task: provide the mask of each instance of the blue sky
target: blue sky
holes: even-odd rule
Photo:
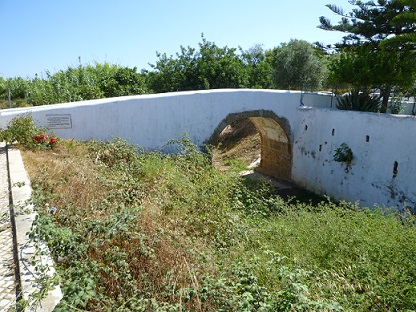
[[[325,4],[335,4],[349,11],[351,7],[347,0],[216,0],[195,1],[173,0],[19,0],[0,0],[0,25],[1,31],[0,74],[4,78],[20,76],[24,78],[33,78],[36,73],[40,75],[48,69],[51,73],[77,65],[79,56],[83,64],[94,62],[107,62],[140,69],[149,68],[148,64],[157,62],[156,51],[169,55],[173,55],[180,50],[180,45],[197,48],[203,34],[208,41],[212,41],[221,47],[226,46],[235,48],[242,47],[245,51],[256,44],[262,44],[265,49],[273,48],[292,39],[302,39],[311,42],[317,41],[330,44],[340,41],[343,33],[323,31],[317,28],[320,16],[325,16],[336,22],[340,19],[328,9]]]

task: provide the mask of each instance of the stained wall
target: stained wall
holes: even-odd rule
[[[292,180],[304,187],[317,193],[327,195],[337,200],[360,201],[362,205],[372,207],[376,203],[401,209],[407,208],[415,210],[416,204],[416,147],[413,136],[416,132],[416,117],[384,114],[340,111],[324,107],[334,107],[334,97],[320,93],[303,93],[294,91],[225,89],[221,90],[182,92],[113,98],[19,109],[0,110],[0,128],[4,128],[11,119],[20,115],[30,113],[39,125],[47,126],[57,135],[63,138],[106,140],[119,137],[150,150],[160,149],[166,152],[174,151],[174,147],[165,144],[170,140],[181,138],[186,132],[195,144],[201,147],[215,134],[236,118],[252,118],[262,137],[262,170],[271,175]],[[354,157],[350,165],[334,161],[335,151],[344,143],[352,150]]]

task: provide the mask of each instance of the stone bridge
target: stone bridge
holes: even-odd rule
[[[350,201],[360,200],[362,205],[371,207],[376,203],[401,209],[408,208],[414,210],[416,206],[415,168],[416,160],[416,145],[408,134],[416,132],[416,122],[413,116],[397,116],[382,114],[340,111],[333,109],[335,99],[330,95],[322,93],[305,93],[293,91],[231,89],[183,92],[113,98],[29,108],[0,110],[0,128],[4,128],[9,120],[21,114],[30,113],[39,124],[50,128],[54,134],[64,138],[108,140],[117,136],[150,150],[161,149],[166,152],[172,152],[174,147],[166,144],[169,140],[181,138],[186,132],[194,143],[202,148],[206,144],[214,141],[226,126],[239,119],[250,118],[260,133],[261,141],[261,161],[259,170],[280,179],[290,180],[316,193]],[[334,153],[344,142],[353,150],[354,158],[351,165],[334,161]]]

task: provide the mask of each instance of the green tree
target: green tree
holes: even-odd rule
[[[273,58],[269,52],[264,50],[262,45],[257,44],[244,52],[240,47],[241,57],[247,68],[248,82],[247,87],[251,88],[262,89],[267,89],[272,88],[273,85],[271,73],[272,71],[272,62]]]
[[[165,52],[164,54],[157,52],[156,54],[159,59],[155,64],[150,64],[154,71],[142,71],[146,78],[146,82],[151,92],[156,93],[171,92],[175,91],[198,90],[198,78],[196,75],[196,62],[195,49],[189,47],[187,49],[181,45],[181,54],[177,53],[175,58],[172,56],[168,57]]]
[[[398,46],[410,46],[410,49],[416,50],[416,34],[415,30],[416,20],[416,0],[401,0],[401,3],[405,5],[406,9],[404,12],[399,13],[392,19],[390,24],[396,26],[397,28],[407,30],[397,34],[393,37],[387,38],[383,41],[383,44],[397,47]]]
[[[147,88],[146,88],[143,76],[137,73],[137,68],[119,67],[118,66],[112,75],[106,75],[101,78],[100,85],[101,89],[100,89],[103,93],[104,97],[115,97],[120,96],[135,95],[147,93]]]
[[[347,47],[365,42],[371,42],[377,45],[382,40],[392,35],[398,35],[408,33],[415,33],[416,25],[396,25],[389,22],[398,14],[410,10],[401,0],[390,0],[362,1],[350,0],[349,2],[356,7],[351,12],[347,13],[341,8],[335,5],[326,5],[331,11],[341,16],[341,20],[337,25],[333,25],[328,18],[321,16],[319,28],[331,31],[340,31],[348,34],[343,39],[342,43],[337,44],[338,47]]]
[[[332,84],[339,84],[346,83],[356,88],[362,88],[362,91],[372,88],[386,89],[390,89],[392,85],[399,86],[408,84],[408,77],[414,74],[413,61],[410,55],[410,51],[402,51],[388,50],[382,47],[376,50],[371,44],[362,44],[354,47],[348,50],[344,50],[336,57],[332,58],[329,64],[329,68],[331,72],[330,79]]]
[[[273,66],[273,79],[276,87],[281,89],[298,90],[318,90],[323,84],[325,64],[318,56],[312,44],[302,40],[292,40],[288,43],[284,44],[276,50],[275,59]]]
[[[154,71],[144,71],[143,74],[146,75],[146,82],[151,90],[156,93],[164,92],[226,88],[236,88],[247,87],[248,83],[248,73],[247,68],[243,61],[237,54],[235,49],[226,47],[220,48],[213,42],[208,41],[202,36],[202,41],[199,45],[199,51],[191,47],[180,47],[181,51],[174,56],[169,57],[165,54],[157,53],[158,61],[154,64],[150,64]]]
[[[248,83],[248,74],[246,67],[241,59],[237,54],[235,48],[229,48],[226,46],[223,48],[219,48],[215,43],[207,41],[205,38],[202,38],[202,43],[199,44],[200,50],[197,62],[200,89],[234,88],[240,88],[247,87]]]
[[[416,24],[410,25],[402,25],[391,23],[395,16],[410,10],[401,0],[378,0],[377,2],[349,1],[356,6],[350,13],[345,13],[342,8],[332,5],[326,5],[330,10],[342,17],[338,25],[331,24],[330,20],[324,17],[320,17],[320,28],[325,30],[336,31],[347,33],[342,42],[335,45],[342,50],[344,55],[332,66],[332,70],[339,71],[333,74],[337,79],[355,85],[360,85],[365,88],[371,87],[380,88],[382,99],[381,111],[386,112],[389,98],[391,91],[394,87],[405,87],[413,83],[416,69],[412,58],[405,47],[397,49],[382,46],[381,42],[389,37],[415,32]],[[349,74],[346,66],[351,66]],[[354,72],[350,73],[353,68]]]

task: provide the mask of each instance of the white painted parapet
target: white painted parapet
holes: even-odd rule
[[[320,194],[325,194],[338,200],[343,199],[354,202],[360,200],[363,205],[372,207],[376,203],[401,209],[407,206],[416,211],[416,145],[411,134],[416,132],[416,121],[414,117],[384,114],[343,111],[328,108],[335,107],[335,99],[330,94],[320,93],[305,93],[293,91],[237,89],[182,92],[123,97],[18,109],[0,110],[0,128],[4,128],[11,119],[20,114],[31,113],[34,119],[41,125],[50,127],[55,134],[63,138],[106,140],[119,137],[150,150],[162,148],[169,140],[181,138],[185,132],[196,145],[202,146],[228,117],[233,114],[255,111],[272,112],[278,118],[290,141],[293,155],[291,177],[297,183]],[[346,143],[352,150],[354,157],[351,166],[334,161],[334,152],[342,143]],[[393,175],[393,170],[397,162],[397,174]]]
[[[9,121],[18,114],[31,113],[34,119],[42,125],[50,127],[54,134],[63,138],[106,140],[116,137],[122,138],[150,150],[158,149],[172,139],[179,139],[186,131],[196,145],[201,145],[210,138],[214,130],[228,114],[254,110],[269,110],[278,112],[279,116],[294,122],[297,107],[301,106],[300,99],[301,93],[296,91],[228,89],[222,90],[196,91],[122,97],[17,109],[0,110],[0,128],[4,128]]]
[[[298,112],[294,141],[293,156],[292,179],[299,184],[319,194],[326,194],[335,199],[355,202],[359,199],[363,206],[371,207],[376,203],[387,206],[393,206],[401,210],[407,207],[415,212],[416,204],[416,145],[412,133],[416,132],[416,119],[412,116],[407,116],[321,109],[300,108]],[[351,165],[334,161],[335,150],[344,143],[352,150],[354,157]]]

